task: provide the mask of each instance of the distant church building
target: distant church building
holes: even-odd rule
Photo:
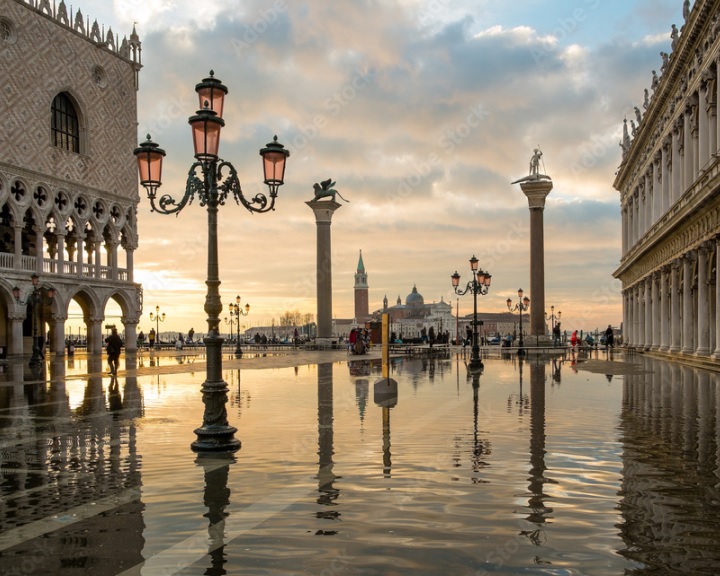
[[[137,142],[137,115],[136,94],[141,63],[141,44],[135,31],[122,39],[95,21],[85,20],[80,11],[70,14],[65,0],[0,0],[0,73],[3,95],[0,102],[0,256],[0,347],[11,356],[30,353],[33,333],[48,335],[51,352],[64,354],[69,304],[74,300],[82,310],[90,352],[102,352],[105,309],[111,299],[120,306],[127,350],[136,349],[136,326],[142,310],[142,290],[133,278],[133,254],[137,246],[137,170],[133,150]]]
[[[624,341],[628,346],[665,355],[720,359],[720,249],[720,123],[718,119],[720,56],[720,0],[696,0],[684,13],[684,23],[679,31],[673,24],[671,54],[663,53],[659,76],[654,73],[650,91],[646,89],[643,107],[635,107],[635,119],[625,123],[621,144],[622,160],[614,184],[620,195],[622,222],[622,252],[620,265],[613,275],[622,281]]]
[[[436,335],[447,331],[454,337],[456,323],[452,311],[452,306],[441,298],[440,302],[426,303],[414,284],[411,292],[407,295],[404,305],[399,295],[394,306],[389,306],[387,296],[383,300],[383,308],[374,312],[373,317],[380,318],[383,313],[387,313],[390,321],[390,330],[395,333],[398,338],[419,338],[423,330],[427,331],[432,327]]]
[[[368,280],[363,261],[362,252],[360,249],[359,259],[355,275],[354,298],[354,305],[355,319],[357,323],[363,323],[370,320],[369,307],[369,291]]]

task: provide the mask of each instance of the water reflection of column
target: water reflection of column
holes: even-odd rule
[[[531,463],[529,490],[531,495],[528,501],[530,512],[528,516],[529,521],[537,525],[539,529],[527,534],[533,544],[539,544],[542,533],[540,529],[553,509],[545,505],[546,494],[544,492],[544,484],[548,481],[545,476],[546,466],[544,458],[546,452],[545,447],[545,365],[543,361],[530,363],[530,399],[531,405],[530,418],[530,465]]]
[[[374,383],[374,403],[382,408],[382,426],[383,442],[382,446],[383,454],[383,474],[385,478],[389,478],[391,474],[391,469],[392,465],[391,458],[390,415],[391,409],[397,405],[398,395],[398,389],[397,382],[393,379],[386,376]]]
[[[333,471],[334,438],[333,423],[333,363],[328,363],[318,364],[318,444],[319,466],[317,478],[318,482],[318,504],[325,506],[336,506],[335,501],[339,495],[339,490],[335,489],[333,484],[336,478]],[[339,512],[332,510],[324,510],[317,513],[317,518],[335,519],[339,516]]]
[[[208,519],[208,530],[209,542],[208,551],[210,558],[210,565],[203,574],[210,576],[220,576],[228,574],[224,567],[227,561],[224,549],[225,543],[225,532],[226,518],[230,515],[224,510],[229,506],[231,492],[228,486],[229,467],[235,462],[234,455],[225,453],[206,453],[196,459],[196,464],[203,467],[205,484],[203,501],[208,510],[204,517]]]

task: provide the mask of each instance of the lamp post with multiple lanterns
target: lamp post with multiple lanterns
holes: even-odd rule
[[[235,356],[242,356],[242,351],[240,339],[240,316],[247,316],[249,313],[250,305],[246,303],[244,313],[240,305],[241,298],[238,294],[236,297],[236,303],[229,303],[230,323],[232,328],[233,318],[236,326],[236,343]]]
[[[467,284],[464,290],[459,289],[460,279],[460,274],[456,271],[451,277],[452,285],[456,294],[463,295],[470,291],[473,296],[473,335],[472,354],[470,363],[468,367],[472,371],[476,371],[483,368],[483,364],[479,354],[478,328],[477,311],[477,295],[487,295],[491,282],[491,274],[478,268],[478,260],[473,254],[470,263],[472,278]]]
[[[44,288],[39,285],[39,277],[36,273],[31,276],[32,290],[24,301],[20,299],[20,288],[16,286],[12,289],[13,295],[18,303],[22,305],[29,305],[31,312],[32,334],[32,355],[29,364],[30,368],[39,368],[42,364],[43,354],[41,348],[39,333],[39,320],[40,312],[39,308],[47,303],[51,303],[55,293],[54,288]]]
[[[150,320],[156,322],[156,338],[155,345],[156,349],[160,349],[160,340],[159,323],[164,322],[166,318],[166,314],[163,312],[161,315],[160,311],[160,307],[156,305],[155,314],[150,311]]]
[[[551,329],[554,330],[556,321],[557,319],[558,323],[561,317],[561,310],[560,312],[559,310],[557,314],[554,313],[554,306],[555,305],[551,306],[551,313],[548,317],[547,313],[545,313],[545,319],[547,320],[551,320]]]
[[[522,317],[522,313],[528,310],[530,305],[530,301],[529,297],[523,295],[523,289],[518,289],[518,301],[513,308],[511,297],[506,301],[509,312],[519,311],[519,339],[518,354],[523,354],[523,340]]]
[[[251,212],[263,213],[274,209],[278,189],[284,182],[285,165],[289,152],[275,139],[259,152],[263,162],[264,180],[269,190],[269,197],[259,192],[249,199],[245,198],[234,165],[218,157],[221,129],[224,125],[223,112],[224,99],[229,90],[211,72],[209,77],[196,85],[195,89],[199,97],[200,110],[188,120],[192,130],[195,161],[190,167],[183,197],[177,201],[167,193],[157,198],[157,190],[161,186],[162,162],[166,152],[149,138],[133,151],[137,158],[141,184],[146,188],[152,211],[168,215],[178,213],[197,196],[201,207],[207,208],[208,222],[208,238],[207,291],[204,309],[207,314],[208,332],[204,340],[207,355],[206,380],[201,387],[205,408],[202,426],[194,431],[198,439],[191,444],[192,449],[199,452],[237,451],[242,443],[233,437],[237,429],[228,425],[226,407],[228,388],[222,377],[222,338],[219,331],[220,314],[222,307],[219,291],[219,275],[217,217],[219,207],[230,197]]]

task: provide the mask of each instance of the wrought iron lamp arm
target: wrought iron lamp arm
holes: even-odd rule
[[[237,204],[242,204],[248,211],[262,213],[274,210],[274,206],[277,195],[277,190],[272,188],[269,194],[270,202],[264,193],[258,193],[252,198],[248,200],[243,194],[240,182],[235,167],[229,162],[221,160],[217,166],[217,180],[222,182],[218,187],[218,201],[220,205],[223,205],[228,195],[232,195]],[[223,172],[226,167],[229,171],[228,175],[224,177]]]
[[[454,288],[456,295],[462,296],[468,293],[468,292],[480,295],[487,295],[490,288],[475,281],[469,281],[465,289],[461,291],[458,287]]]
[[[156,201],[156,196],[154,192],[150,187],[146,187],[148,191],[148,197],[151,207],[151,211],[157,212],[168,215],[180,212],[185,206],[192,202],[196,193],[200,196],[202,202],[207,194],[204,182],[206,180],[205,176],[209,167],[201,161],[197,161],[190,166],[184,195],[178,203],[170,194],[164,194]],[[201,168],[203,172],[203,180],[197,176],[197,168]]]

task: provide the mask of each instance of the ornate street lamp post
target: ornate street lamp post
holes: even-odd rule
[[[241,297],[237,295],[235,304],[231,303],[229,305],[229,311],[231,315],[231,324],[233,315],[235,319],[237,333],[235,355],[239,357],[242,356],[242,351],[240,339],[240,316],[247,316],[249,313],[250,307],[249,303],[245,305],[245,311],[243,312],[240,306]]]
[[[469,371],[477,371],[483,369],[483,364],[479,354],[478,326],[477,313],[477,295],[487,295],[491,282],[492,275],[478,268],[478,259],[473,255],[470,262],[472,277],[463,291],[459,289],[460,279],[460,274],[456,271],[451,277],[452,285],[456,294],[465,295],[469,290],[473,296],[473,339],[471,360],[469,366]]]
[[[512,299],[508,298],[506,302],[509,312],[519,311],[519,341],[518,354],[523,355],[523,340],[522,317],[523,311],[529,310],[530,300],[527,296],[523,297],[523,290],[519,288],[518,293],[519,302],[513,307],[512,304]]]
[[[556,320],[559,323],[561,316],[561,311],[558,311],[557,315],[555,315],[554,310],[554,304],[551,308],[551,315],[549,316],[545,312],[545,320],[551,320],[551,333],[553,340],[553,348],[556,344],[555,332]]]
[[[29,364],[30,368],[37,368],[41,366],[43,356],[40,343],[38,326],[40,314],[39,308],[47,303],[51,302],[54,297],[55,291],[52,287],[45,289],[39,285],[39,278],[37,274],[31,275],[32,290],[24,301],[20,299],[20,288],[16,286],[12,289],[13,294],[17,302],[21,305],[29,305],[31,310],[32,336],[33,343],[32,350],[32,355]]]
[[[201,109],[190,119],[196,160],[189,169],[184,196],[178,201],[166,193],[157,199],[157,190],[161,184],[162,162],[165,152],[149,138],[133,152],[137,156],[141,184],[146,188],[152,211],[168,214],[178,213],[198,195],[200,206],[208,209],[208,240],[207,293],[204,309],[207,314],[208,332],[204,340],[207,355],[206,380],[201,387],[205,408],[202,426],[194,431],[198,438],[191,446],[194,451],[237,451],[242,443],[233,437],[237,429],[228,425],[226,407],[228,387],[222,378],[222,345],[224,341],[219,332],[219,317],[222,307],[219,291],[219,277],[217,219],[218,208],[230,197],[253,213],[273,210],[279,187],[283,184],[286,160],[290,153],[275,139],[259,152],[263,160],[264,180],[269,189],[269,198],[261,192],[250,199],[245,199],[234,165],[218,157],[220,130],[225,124],[222,117],[224,98],[229,90],[210,71],[210,76],[196,86]]]
[[[156,333],[155,348],[160,350],[159,323],[165,321],[166,317],[165,313],[160,314],[160,307],[156,305],[156,311],[154,315],[151,311],[150,314],[150,320],[156,322]]]

